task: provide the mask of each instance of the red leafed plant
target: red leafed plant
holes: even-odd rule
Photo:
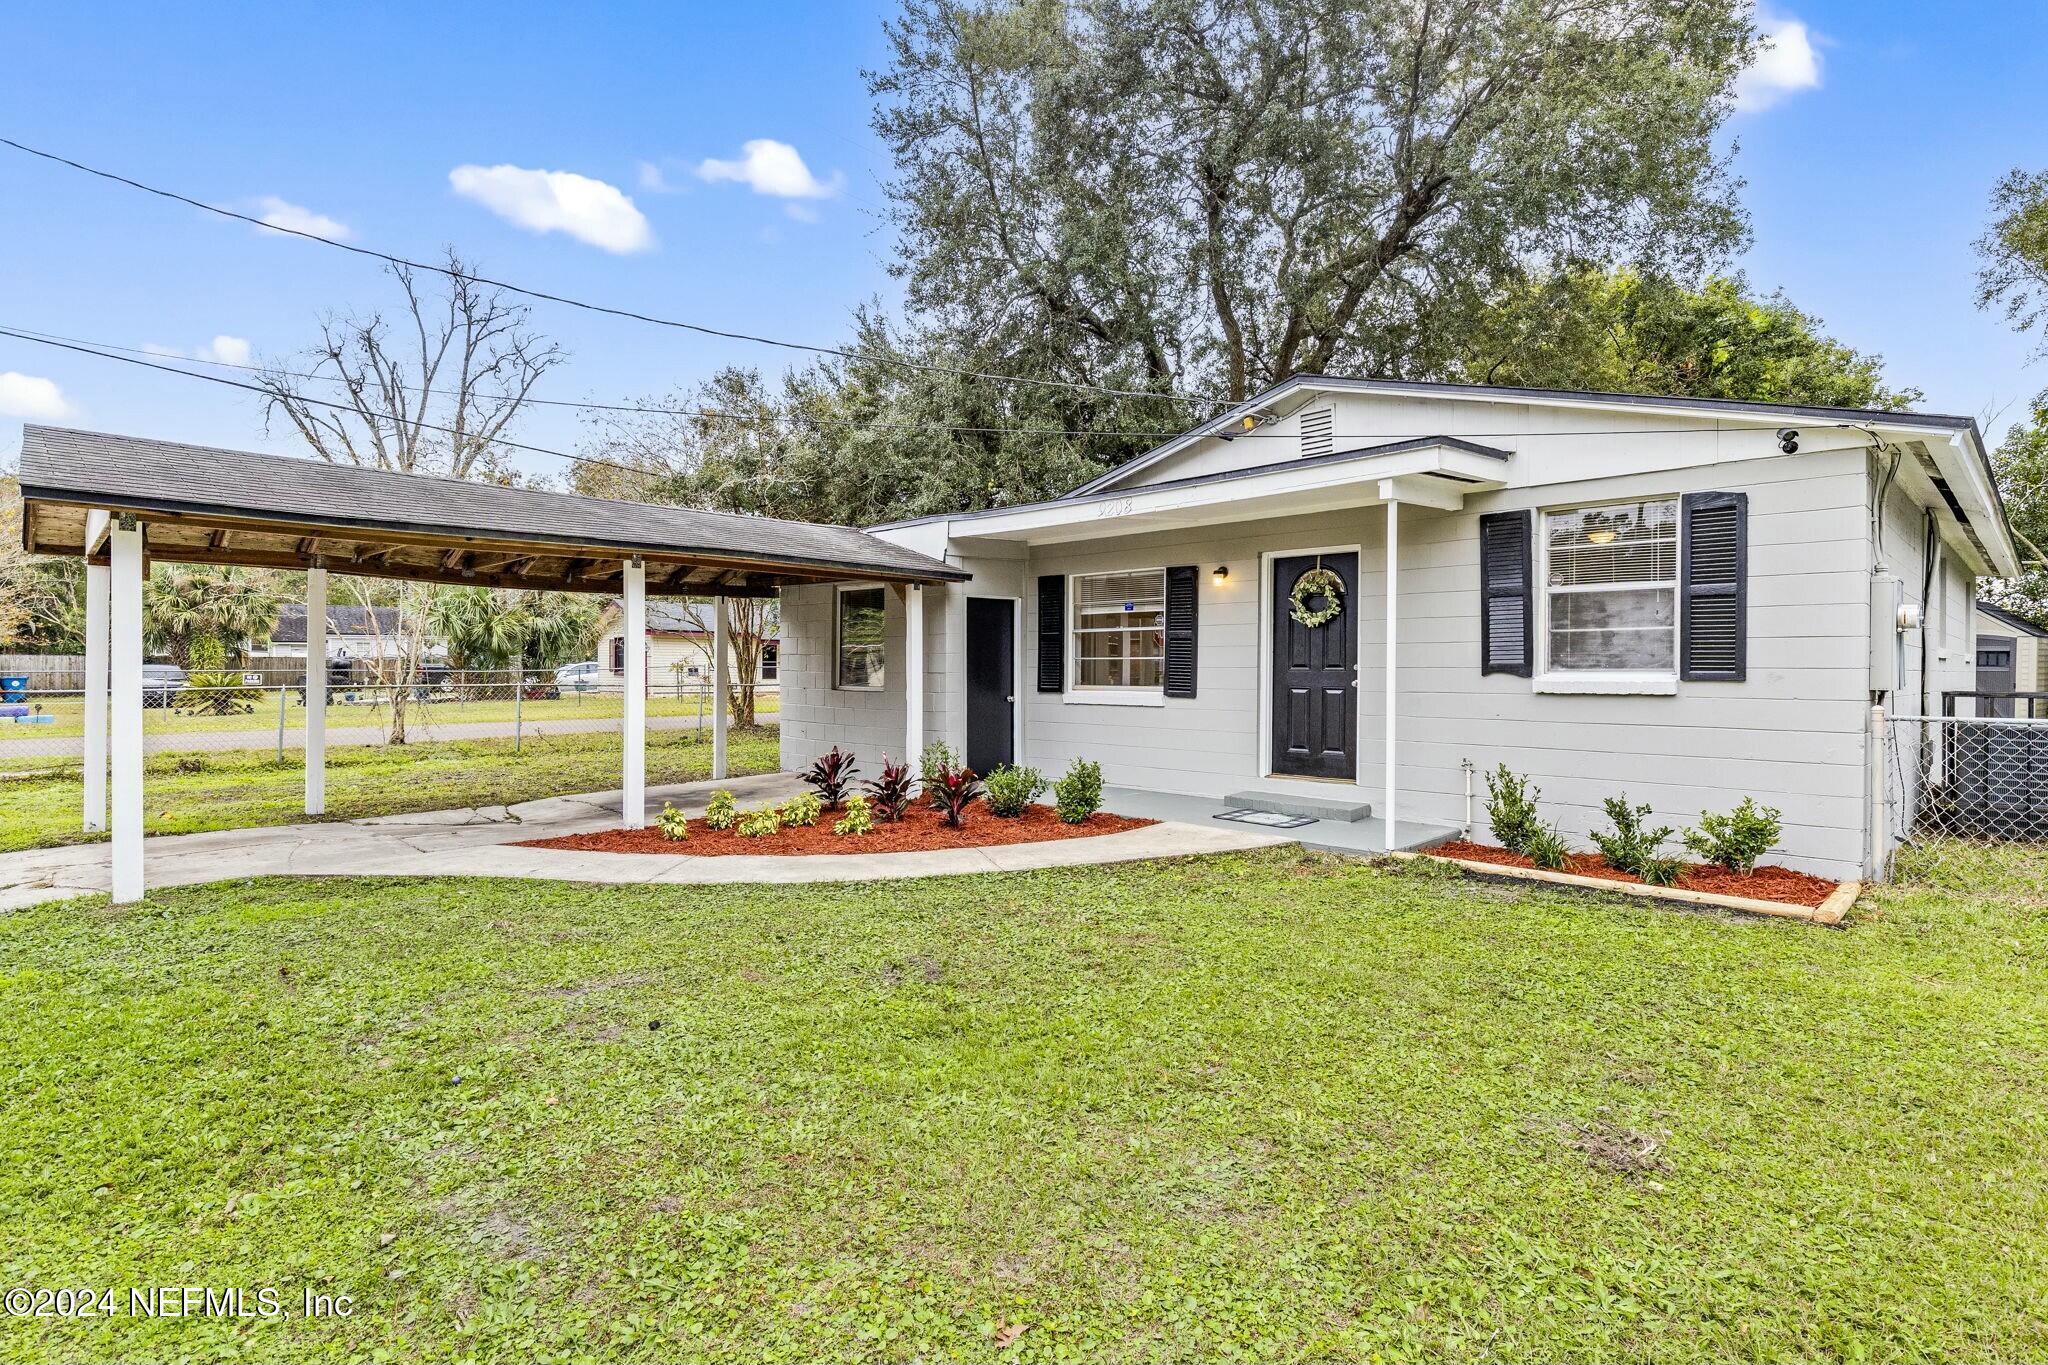
[[[802,780],[815,789],[821,799],[828,808],[837,808],[841,806],[858,770],[853,752],[844,752],[836,747],[818,758],[802,775]]]
[[[891,763],[885,755],[883,769],[878,777],[864,784],[873,803],[876,814],[886,821],[897,822],[901,820],[915,794],[916,778],[906,762]]]
[[[979,777],[971,768],[946,766],[941,768],[928,782],[928,791],[935,805],[943,812],[945,824],[955,828],[963,826],[966,808],[982,795],[983,788]]]

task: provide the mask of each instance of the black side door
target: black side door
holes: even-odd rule
[[[1358,715],[1356,682],[1358,565],[1356,553],[1282,557],[1273,563],[1271,618],[1272,622],[1271,773],[1350,779],[1356,776]],[[1319,564],[1337,574],[1343,585],[1339,615],[1321,626],[1307,627],[1291,618],[1292,594],[1298,579]]]
[[[997,766],[1014,762],[1015,651],[1013,603],[1007,600],[969,597],[967,601],[967,763],[975,772],[985,774]]]

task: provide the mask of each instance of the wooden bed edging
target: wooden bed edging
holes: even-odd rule
[[[1424,858],[1450,864],[1475,875],[1539,882],[1733,910],[1745,913],[1831,925],[1839,925],[1862,890],[1861,881],[1841,882],[1818,907],[1605,879],[1552,871],[1454,858],[1432,853],[1397,850],[1388,855],[1403,860]]]

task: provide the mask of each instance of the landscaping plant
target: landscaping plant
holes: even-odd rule
[[[728,790],[718,790],[712,795],[704,817],[706,827],[715,830],[731,829],[740,819],[740,812],[733,794]]]
[[[1552,871],[1562,870],[1567,866],[1571,851],[1558,826],[1554,823],[1547,827],[1539,827],[1527,838],[1522,852],[1539,868]]]
[[[879,777],[865,783],[876,814],[887,822],[901,821],[915,793],[917,781],[911,774],[907,763],[890,763],[885,756],[884,765]]]
[[[679,841],[688,838],[688,822],[684,812],[678,809],[671,802],[665,802],[655,821],[656,829],[664,839]]]
[[[779,812],[782,823],[788,826],[815,826],[823,813],[824,803],[816,792],[803,792],[792,796],[783,803]]]
[[[1077,758],[1054,787],[1055,804],[1060,819],[1065,823],[1080,824],[1101,809],[1103,782],[1099,763]]]
[[[946,767],[937,772],[928,784],[928,790],[936,807],[942,812],[947,825],[956,828],[963,826],[965,812],[968,806],[983,793],[983,785],[977,774],[967,767]]]
[[[1046,778],[1036,769],[1006,764],[993,768],[984,780],[986,800],[992,814],[1004,818],[1014,818],[1022,815],[1026,808],[1044,794],[1049,784]]]
[[[836,745],[829,752],[819,757],[802,775],[802,780],[815,789],[824,806],[834,808],[841,806],[858,770],[853,753],[840,750]]]
[[[919,779],[922,787],[935,809],[941,806],[940,799],[933,789],[934,780],[940,772],[963,767],[959,756],[944,740],[933,740],[925,745],[919,759]]]
[[[735,828],[737,835],[750,839],[774,835],[781,830],[783,822],[780,812],[771,806],[741,814]]]
[[[1632,806],[1624,795],[1604,799],[1603,807],[1614,828],[1611,833],[1593,832],[1592,837],[1609,867],[1634,875],[1651,884],[1666,885],[1676,880],[1682,869],[1677,859],[1660,855],[1661,846],[1674,832],[1671,827],[1644,828],[1644,819],[1651,814],[1651,805]]]
[[[874,828],[873,810],[869,798],[859,794],[853,794],[846,799],[843,816],[832,825],[834,834],[844,836],[858,836],[870,834]]]
[[[1746,797],[1737,808],[1725,815],[1702,811],[1700,827],[1684,832],[1684,844],[1704,860],[1740,874],[1752,873],[1759,857],[1776,845],[1782,833],[1781,811],[1775,807],[1758,807],[1753,798]]]
[[[1530,785],[1527,779],[1513,774],[1503,762],[1486,778],[1487,790],[1486,808],[1491,829],[1499,846],[1510,851],[1532,856],[1529,845],[1544,832],[1536,805],[1541,790]]]

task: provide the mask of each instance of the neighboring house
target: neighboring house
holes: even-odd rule
[[[1978,428],[1970,418],[1300,375],[1054,501],[876,527],[876,534],[973,572],[971,582],[902,592],[856,587],[791,587],[782,592],[782,764],[797,769],[835,743],[878,757],[906,745],[905,600],[923,603],[923,735],[952,742],[978,770],[1013,758],[1055,776],[1077,757],[1100,761],[1110,785],[1214,798],[1237,794],[1338,796],[1382,806],[1391,771],[1404,844],[1485,819],[1468,794],[1499,763],[1530,777],[1575,842],[1602,823],[1601,798],[1625,793],[1674,825],[1753,796],[1785,812],[1781,861],[1833,877],[1860,876],[1872,844],[1872,702],[1911,716],[1939,711],[1941,691],[1971,687],[1974,578],[2018,569]],[[1342,585],[1335,599],[1305,593],[1307,626],[1295,620],[1294,587],[1318,567]]]
[[[395,607],[328,606],[327,611],[326,655],[331,664],[356,663],[367,665],[398,658],[402,652],[399,613]],[[306,611],[302,603],[282,606],[268,644],[251,646],[244,652],[252,660],[305,659],[307,651]],[[438,662],[447,656],[444,645],[429,641],[424,649],[429,660]]]
[[[1974,629],[1975,689],[1981,692],[2003,693],[2048,691],[2048,630],[1991,604],[1978,601],[1975,606]],[[2014,713],[2010,702],[2000,705],[1979,700],[1974,714],[2010,716]],[[1967,708],[1958,708],[1962,714],[1972,714]]]
[[[648,674],[651,687],[677,686],[695,688],[708,685],[712,647],[711,618],[712,606],[708,603],[651,600],[647,602]],[[625,647],[623,623],[615,602],[607,614],[609,626],[599,643],[596,659],[604,666],[607,684],[617,685],[623,677]],[[776,638],[764,640],[754,682],[772,684],[778,680],[780,644]]]

